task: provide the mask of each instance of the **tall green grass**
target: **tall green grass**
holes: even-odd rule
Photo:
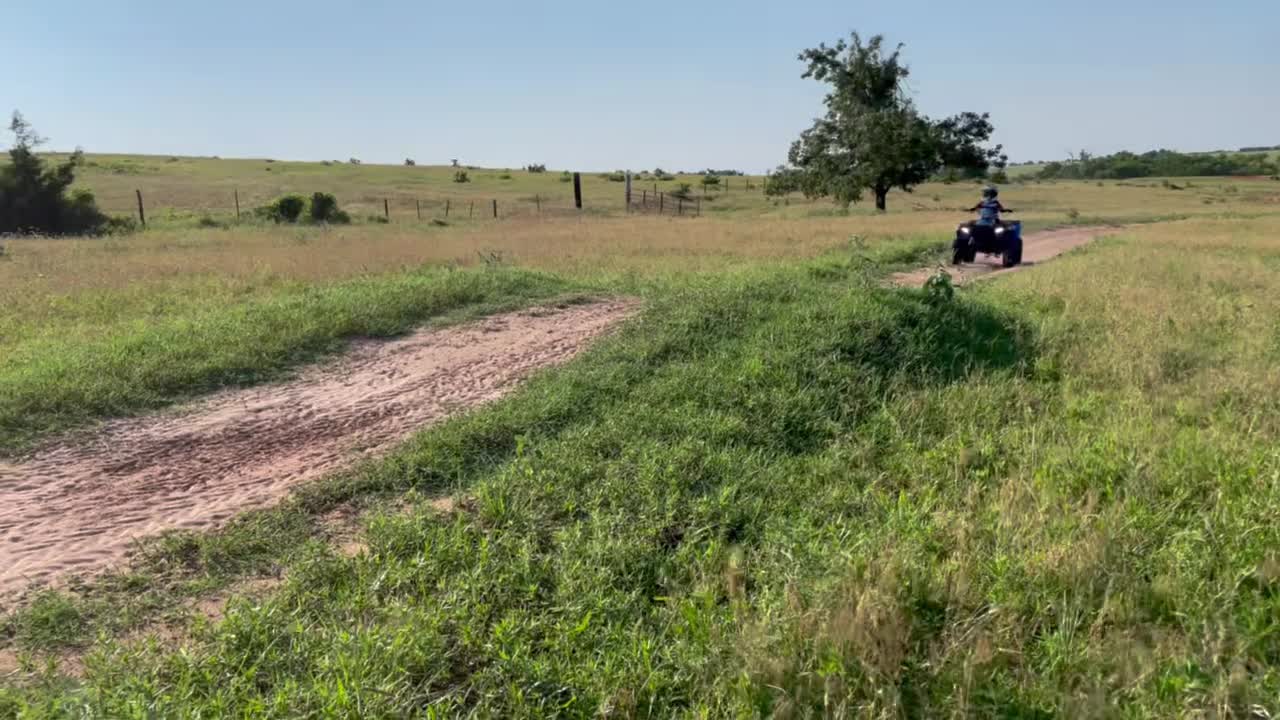
[[[693,279],[654,298],[642,317],[568,367],[536,377],[519,395],[426,432],[384,461],[310,489],[287,506],[234,529],[237,551],[223,554],[215,536],[180,536],[158,554],[207,574],[256,551],[285,563],[284,584],[265,600],[232,602],[222,623],[195,627],[187,649],[105,640],[86,658],[83,681],[69,685],[38,671],[0,693],[0,715],[192,716],[503,717],[1125,716],[1236,715],[1271,709],[1280,690],[1280,487],[1279,424],[1273,420],[1275,276],[1266,224],[1238,221],[1214,226],[1236,237],[1230,256],[1157,227],[1165,246],[1121,239],[955,296],[885,289],[860,262],[824,262]],[[409,490],[417,497],[455,493],[455,510],[385,505],[363,519],[365,550],[351,558],[299,531],[287,548],[271,542],[284,522],[364,498]],[[102,627],[108,611],[53,596],[7,625],[26,649],[66,645],[52,626]]]

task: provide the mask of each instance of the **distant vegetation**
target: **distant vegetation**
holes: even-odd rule
[[[257,216],[279,223],[296,223],[303,219],[304,213],[307,221],[318,224],[345,224],[350,222],[350,216],[339,208],[336,198],[331,193],[316,192],[309,199],[297,194],[288,194],[278,198],[267,205],[257,209]]]
[[[1093,156],[1086,152],[1080,152],[1079,160],[1047,163],[1035,176],[1039,179],[1126,179],[1148,177],[1244,176],[1269,175],[1280,172],[1280,167],[1265,154],[1240,153],[1236,154],[1189,154],[1168,150],[1156,150],[1139,155],[1131,152],[1121,152],[1105,156]]]
[[[47,234],[95,234],[105,231],[112,224],[109,218],[99,211],[93,193],[84,189],[68,192],[75,179],[75,172],[83,158],[81,151],[74,152],[61,164],[50,167],[34,151],[44,141],[16,110],[11,119],[10,129],[14,136],[14,143],[9,152],[10,163],[0,169],[0,233]]]
[[[406,158],[404,162],[404,166],[416,166],[416,161],[411,158]]]
[[[454,173],[453,181],[456,183],[465,183],[470,182],[470,178],[468,172],[464,170],[459,170]]]
[[[526,166],[525,170],[529,173],[539,174],[545,173],[547,169],[545,164],[531,164]]]
[[[1276,145],[1272,146],[1245,147],[1240,148],[1239,152],[1244,153],[1261,152],[1280,151],[1280,145]]]

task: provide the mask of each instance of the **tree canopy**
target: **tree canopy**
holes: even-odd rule
[[[994,129],[987,114],[967,112],[935,122],[918,111],[903,86],[911,71],[901,58],[902,44],[887,50],[884,37],[877,34],[865,42],[855,31],[848,40],[804,50],[798,58],[808,66],[803,76],[831,86],[824,100],[826,111],[790,148],[788,165],[780,168],[767,185],[771,195],[799,191],[811,197],[830,197],[845,205],[859,201],[866,190],[874,194],[877,209],[886,210],[888,192],[895,187],[907,191],[946,168],[973,175],[982,175],[993,165],[1003,168],[1007,160],[999,146],[985,147]]]

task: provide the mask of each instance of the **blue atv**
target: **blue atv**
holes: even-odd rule
[[[1001,256],[1003,268],[1017,267],[1022,261],[1023,241],[1021,231],[1021,221],[999,222],[995,225],[979,225],[975,220],[960,225],[957,229],[953,247],[952,264],[973,263],[978,253]]]

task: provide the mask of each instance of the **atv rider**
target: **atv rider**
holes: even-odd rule
[[[983,191],[983,200],[978,204],[969,210],[981,212],[975,225],[987,227],[994,227],[1000,224],[1000,213],[1008,210],[998,201],[998,189],[988,184]]]

